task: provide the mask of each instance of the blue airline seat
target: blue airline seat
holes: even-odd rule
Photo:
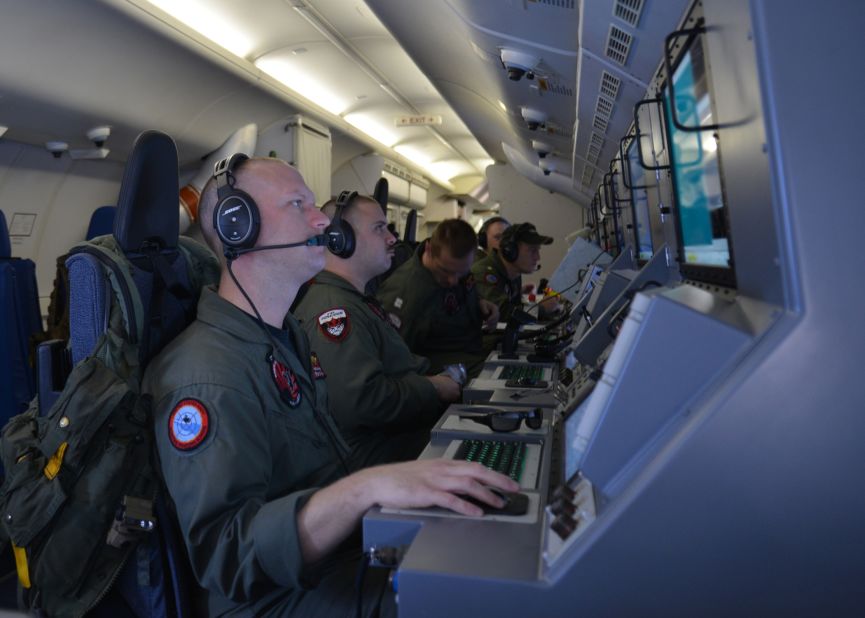
[[[34,261],[11,257],[11,245],[5,215],[0,210],[0,339],[3,343],[0,347],[0,426],[11,417],[25,410],[35,393],[35,373],[29,362],[29,343],[31,335],[42,331],[42,326]]]
[[[90,240],[97,236],[109,234],[113,233],[114,221],[117,208],[114,206],[103,206],[96,209],[93,213],[91,217],[86,236],[86,240]]]

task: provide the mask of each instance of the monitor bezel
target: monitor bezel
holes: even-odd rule
[[[723,172],[722,145],[717,131],[712,132],[718,144],[716,153],[720,187],[723,203],[729,255],[729,266],[725,267],[687,263],[679,200],[679,189],[674,168],[676,164],[673,146],[673,130],[670,125],[669,94],[669,82],[685,57],[699,37],[704,35],[700,32],[692,32],[687,38],[671,64],[671,70],[656,96],[662,99],[664,110],[663,128],[668,145],[668,156],[670,163],[669,175],[673,190],[672,198],[677,244],[677,258],[680,273],[684,279],[722,287],[735,289],[737,285],[733,242],[729,217],[729,209]],[[703,53],[709,101],[712,110],[713,118],[717,118],[717,110],[712,86],[711,71],[707,50],[704,45]]]

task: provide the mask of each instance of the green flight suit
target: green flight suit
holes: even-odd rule
[[[345,456],[349,451],[328,413],[324,381],[311,379],[310,352],[305,334],[294,320],[289,318],[287,331],[268,327],[278,346],[273,363],[271,340],[254,318],[217,295],[211,287],[202,290],[197,319],[149,364],[143,388],[154,397],[155,438],[164,479],[174,504],[181,532],[196,579],[207,591],[207,615],[325,615],[332,603],[353,604],[353,569],[344,562],[310,567],[303,565],[295,517],[315,489],[344,475],[335,449]]]
[[[465,363],[469,377],[475,377],[480,371],[488,352],[484,347],[482,337],[483,322],[473,278],[469,275],[455,287],[443,288],[434,279],[431,272],[422,264],[421,258],[428,240],[420,244],[412,258],[404,263],[380,286],[377,295],[411,351],[416,354],[429,358],[431,365],[430,373],[438,373],[448,364]]]
[[[513,279],[509,278],[505,265],[499,252],[494,249],[491,253],[473,265],[472,271],[480,297],[490,301],[499,307],[500,315],[500,321],[506,322],[514,310],[522,308],[522,279],[520,274]]]
[[[428,359],[412,354],[376,299],[362,294],[350,283],[335,273],[324,271],[316,276],[294,311],[326,371],[330,411],[352,449],[352,468],[393,461],[415,459],[429,440],[429,430],[447,406],[439,400],[434,386],[424,375],[429,366]]]

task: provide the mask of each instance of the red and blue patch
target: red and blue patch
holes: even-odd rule
[[[176,404],[169,418],[168,428],[170,441],[175,448],[182,451],[192,450],[201,444],[208,435],[209,427],[209,416],[204,404],[195,399],[184,399]]]
[[[320,361],[316,353],[312,351],[311,356],[311,366],[313,378],[317,380],[324,379],[326,378],[326,374],[321,366]]]
[[[296,408],[301,403],[302,397],[302,393],[296,376],[293,371],[272,357],[271,362],[272,375],[282,400],[292,408]]]

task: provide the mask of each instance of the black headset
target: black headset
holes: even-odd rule
[[[345,212],[357,197],[359,193],[352,191],[342,191],[336,201],[336,208],[332,221],[325,230],[328,250],[336,256],[345,259],[351,257],[355,250],[355,233],[349,222],[343,218]]]
[[[510,224],[505,218],[498,216],[493,216],[484,222],[478,233],[478,244],[482,249],[487,250],[488,244],[486,235],[489,227],[496,223],[501,222],[510,225]]]
[[[217,235],[225,248],[238,251],[252,248],[256,243],[260,229],[260,216],[257,204],[246,192],[235,188],[235,172],[249,157],[242,153],[237,153],[228,158],[220,160],[215,166],[213,176],[217,183],[218,200],[213,213],[213,226]]]
[[[515,262],[519,256],[518,235],[530,224],[522,223],[517,225],[509,227],[504,232],[499,247],[499,253],[504,260],[511,263]]]

